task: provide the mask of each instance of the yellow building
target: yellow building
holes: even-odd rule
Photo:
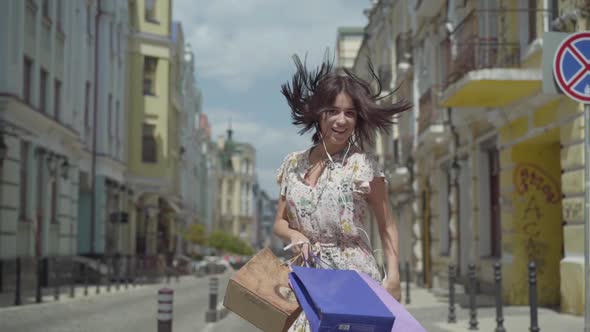
[[[137,219],[136,254],[141,255],[169,254],[174,252],[175,220],[179,209],[176,203],[178,190],[177,170],[180,150],[177,123],[180,105],[179,76],[184,43],[181,29],[171,27],[171,1],[151,1],[139,0],[130,2],[132,34],[129,46],[129,99],[128,140],[129,144],[128,157],[128,179],[134,190],[133,211]]]
[[[381,147],[376,148],[391,176],[392,203],[399,220],[401,261],[410,260],[412,272],[417,282],[436,289],[447,288],[449,265],[455,266],[459,284],[466,284],[469,265],[475,266],[480,294],[492,292],[494,285],[494,264],[500,263],[504,281],[503,296],[506,304],[528,304],[528,267],[530,262],[536,262],[539,304],[546,306],[560,306],[563,312],[582,314],[584,301],[584,250],[583,215],[584,183],[583,122],[581,106],[560,94],[543,92],[543,55],[551,59],[556,47],[543,37],[548,30],[569,33],[588,25],[581,4],[575,1],[546,2],[486,1],[394,1],[382,0],[374,3],[369,13],[369,22],[360,52],[370,56],[377,70],[392,68],[391,79],[399,89],[397,95],[413,102],[414,108],[399,118],[390,138],[381,139]],[[354,70],[366,78],[366,71],[357,63]],[[388,163],[387,156],[391,153],[394,162]]]

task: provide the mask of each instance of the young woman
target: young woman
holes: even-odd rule
[[[295,57],[297,70],[291,82],[282,86],[282,92],[291,108],[293,124],[303,127],[300,134],[313,130],[313,146],[304,151],[288,153],[278,171],[277,180],[280,187],[280,195],[274,227],[274,233],[285,241],[296,254],[302,254],[306,261],[325,267],[361,271],[381,282],[391,295],[400,300],[401,294],[398,264],[398,231],[389,203],[385,177],[375,157],[365,149],[372,144],[375,131],[387,131],[392,126],[395,115],[411,107],[408,103],[402,102],[385,105],[377,104],[379,92],[373,95],[370,85],[348,71],[343,76],[333,73],[329,61],[325,61],[315,72],[309,72],[299,59]],[[374,257],[363,221],[370,207],[376,217],[386,263],[386,277],[382,276]],[[309,331],[309,326],[303,312],[289,331]]]

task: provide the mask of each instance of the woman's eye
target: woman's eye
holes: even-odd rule
[[[356,116],[356,112],[354,111],[348,111],[347,113],[346,111],[346,116],[352,118],[354,118]]]

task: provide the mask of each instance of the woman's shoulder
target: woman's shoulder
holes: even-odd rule
[[[292,166],[296,166],[302,159],[304,157],[307,150],[303,150],[299,151],[294,151],[289,153],[283,158],[282,167]]]

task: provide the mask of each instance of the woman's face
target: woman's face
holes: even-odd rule
[[[335,145],[337,146],[346,144],[349,138],[353,135],[356,124],[357,116],[357,112],[354,107],[352,100],[349,95],[348,95],[341,91],[336,97],[333,105],[322,112],[320,126],[323,138],[326,144]]]

